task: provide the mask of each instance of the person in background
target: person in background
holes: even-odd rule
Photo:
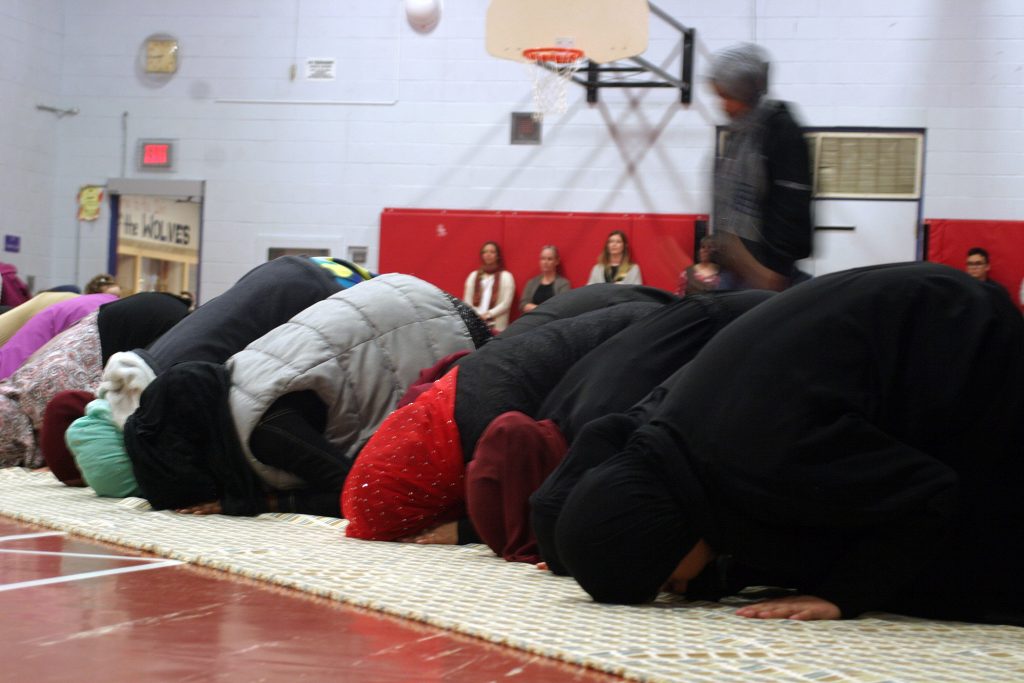
[[[524,287],[520,303],[520,311],[527,314],[541,304],[555,296],[571,289],[571,284],[566,278],[558,274],[560,263],[558,249],[553,245],[547,245],[541,248],[539,262],[540,274],[528,280]]]
[[[716,260],[717,256],[714,237],[709,235],[702,238],[698,252],[698,260],[681,272],[677,295],[682,296],[715,291],[721,289],[729,289],[730,278],[724,274],[720,265]]]
[[[587,284],[607,283],[624,284],[643,284],[641,271],[639,265],[631,261],[631,254],[626,234],[620,230],[613,230],[609,235],[597,263],[592,269]]]
[[[469,274],[465,282],[463,300],[472,306],[474,310],[491,328],[494,333],[500,332],[508,326],[510,312],[515,290],[515,282],[511,273],[504,269],[499,245],[493,241],[483,243],[480,252],[480,267]]]
[[[112,275],[104,273],[94,276],[85,286],[84,294],[108,293],[120,297],[121,289]]]
[[[742,287],[778,290],[788,288],[795,274],[795,262],[811,254],[813,228],[811,217],[811,178],[808,148],[802,131],[786,103],[767,98],[769,62],[764,49],[752,44],[741,44],[718,53],[711,64],[711,82],[729,119],[726,139],[715,161],[712,223],[723,267],[734,274]]]
[[[979,247],[972,247],[967,251],[966,266],[966,272],[981,283],[984,286],[1001,293],[1009,298],[1009,293],[1001,284],[991,279],[989,275],[990,267],[990,258],[989,253],[986,249]]]

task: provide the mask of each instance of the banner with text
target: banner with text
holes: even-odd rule
[[[122,195],[119,204],[118,229],[119,245],[132,246],[148,250],[162,251],[179,255],[197,256],[199,244],[200,204],[165,197],[141,195]]]

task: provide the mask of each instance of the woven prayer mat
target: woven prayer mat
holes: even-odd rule
[[[640,681],[707,681],[798,680],[824,682],[925,681],[1024,681],[1024,629],[930,621],[878,614],[849,621],[813,622],[748,620],[732,614],[734,607],[664,597],[652,605],[633,607],[594,604],[571,579],[551,575],[524,564],[503,562],[483,546],[427,546],[359,541],[343,537],[344,521],[300,515],[269,514],[256,518],[184,515],[149,510],[146,501],[99,499],[88,489],[64,487],[46,472],[0,469],[0,515],[228,572],[430,624],[505,645]]]

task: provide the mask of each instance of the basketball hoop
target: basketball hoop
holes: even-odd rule
[[[527,62],[532,81],[532,91],[536,110],[533,114],[534,120],[541,121],[546,113],[563,114],[567,108],[567,94],[568,86],[573,76],[582,66],[585,60],[584,50],[562,47],[525,48],[522,53]]]

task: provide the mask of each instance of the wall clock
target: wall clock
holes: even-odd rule
[[[155,74],[175,74],[178,67],[178,57],[179,45],[177,39],[165,36],[152,36],[146,39],[144,46],[144,69],[146,73]]]

